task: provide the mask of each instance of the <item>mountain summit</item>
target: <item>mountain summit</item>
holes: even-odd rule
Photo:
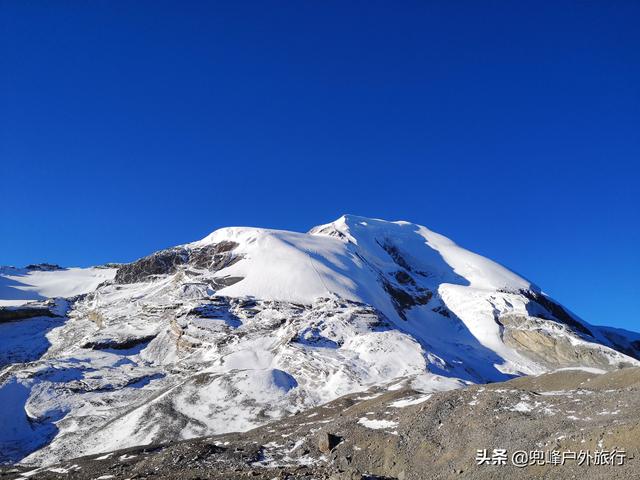
[[[6,267],[0,270],[0,371],[0,461],[40,464],[137,445],[245,430],[377,385],[391,390],[406,385],[425,393],[567,368],[603,371],[640,364],[640,334],[590,324],[575,316],[534,284],[493,261],[466,250],[445,237],[419,225],[346,215],[306,233],[243,227],[223,228],[196,242],[162,250],[128,264],[88,269],[18,269]]]

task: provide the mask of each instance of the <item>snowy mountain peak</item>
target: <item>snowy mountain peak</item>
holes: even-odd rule
[[[344,215],[334,222],[313,228],[310,233],[316,235],[324,235],[347,239],[377,257],[384,257],[383,250],[398,262],[420,269],[425,273],[438,276],[443,282],[469,285],[475,288],[516,290],[533,288],[530,282],[496,263],[456,245],[452,240],[423,226],[404,221],[389,222],[384,220],[348,215]]]
[[[197,249],[223,242],[230,242],[236,245],[233,251],[241,260],[218,273],[243,279],[219,293],[231,296],[244,296],[309,304],[320,296],[331,294],[348,299],[376,305],[384,311],[388,310],[388,303],[378,301],[386,296],[379,276],[400,274],[412,278],[412,282],[421,284],[426,288],[437,290],[440,284],[469,286],[475,289],[517,291],[524,289],[538,290],[530,282],[496,263],[460,247],[449,239],[422,226],[403,221],[393,222],[351,215],[344,215],[334,222],[312,228],[308,234],[256,228],[231,227],[217,230],[201,240],[186,246]]]
[[[346,215],[304,233],[236,226],[217,230],[199,241],[166,249],[114,268],[19,271],[8,269],[0,271],[0,292],[10,305],[0,311],[0,402],[7,406],[0,414],[0,460],[46,463],[62,458],[128,446],[246,429],[372,386],[408,383],[425,392],[565,368],[613,369],[626,365],[640,365],[640,335],[585,323],[525,279],[493,261],[466,250],[445,237],[417,224]],[[70,301],[46,298],[73,296]]]

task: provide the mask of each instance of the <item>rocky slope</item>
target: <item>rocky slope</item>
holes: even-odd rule
[[[0,478],[63,479],[155,478],[172,479],[285,479],[330,480],[396,479],[400,480],[549,478],[630,479],[640,477],[640,368],[630,368],[604,374],[596,374],[579,371],[565,371],[445,392],[426,394],[408,388],[409,380],[342,397],[325,405],[244,433],[229,434],[168,444],[152,445],[76,459],[52,467],[7,469]],[[505,449],[505,455],[495,454],[493,449]]]
[[[307,410],[345,395],[403,379],[411,388],[428,393],[569,367],[606,371],[640,364],[640,334],[589,325],[543,293],[537,286],[492,261],[461,248],[448,239],[419,225],[345,216],[335,222],[312,229],[308,234],[251,228],[225,228],[200,241],[157,252],[130,264],[92,269],[3,269],[0,276],[6,307],[0,308],[0,379],[0,462],[39,465],[125,447],[246,430]]]

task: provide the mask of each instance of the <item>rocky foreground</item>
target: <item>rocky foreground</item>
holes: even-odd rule
[[[173,443],[131,448],[106,454],[82,457],[56,465],[36,469],[25,467],[6,468],[0,475],[2,479],[189,479],[415,479],[474,478],[485,479],[536,478],[627,479],[640,478],[640,368],[625,368],[604,374],[570,370],[432,394],[419,393],[400,384],[345,396],[327,404],[244,433],[227,434]]]

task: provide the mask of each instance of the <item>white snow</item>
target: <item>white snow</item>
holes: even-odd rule
[[[391,403],[390,406],[396,408],[404,408],[406,407],[420,404],[428,400],[432,396],[428,394],[427,395],[417,396],[417,397],[399,400]]]
[[[0,267],[0,306],[15,306],[24,304],[30,301],[58,297],[70,297],[92,291],[100,284],[107,280],[111,280],[115,276],[117,269],[111,268],[68,268],[59,270],[47,271],[20,269],[9,267]]]
[[[383,429],[396,427],[398,424],[397,422],[388,420],[381,419],[371,419],[363,417],[358,420],[358,423],[368,428],[373,429]]]
[[[515,405],[511,408],[512,411],[523,412],[529,412],[533,410],[533,406],[529,403],[525,401],[521,401]]]

